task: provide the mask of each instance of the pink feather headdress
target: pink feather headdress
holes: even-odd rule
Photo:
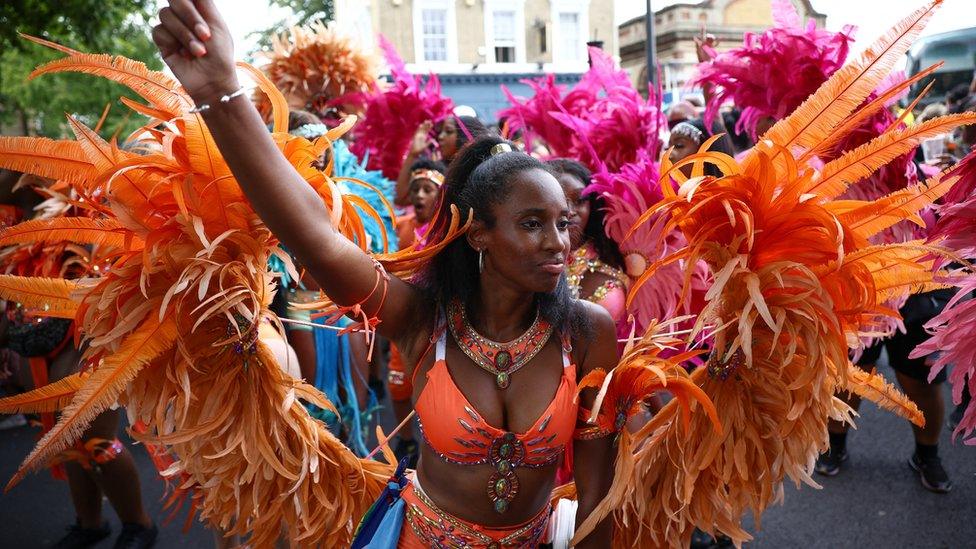
[[[507,89],[503,89],[513,106],[499,112],[499,117],[507,120],[509,131],[524,130],[528,142],[534,137],[542,139],[554,157],[575,158],[595,171],[616,172],[641,158],[656,159],[660,151],[660,131],[666,122],[655,93],[647,100],[643,99],[633,86],[627,73],[617,68],[611,56],[598,48],[590,47],[591,67],[571,90],[564,95],[565,87],[556,84],[552,74],[541,79],[522,81],[536,92],[531,98],[517,98]]]
[[[440,82],[436,74],[431,73],[425,80],[422,76],[409,73],[393,45],[384,37],[380,36],[380,45],[393,78],[393,83],[384,89],[377,87],[359,97],[365,105],[365,117],[353,129],[354,141],[349,149],[361,159],[368,158],[367,165],[368,170],[381,170],[384,176],[392,180],[396,179],[413,136],[420,124],[428,120],[437,123],[449,116],[454,108],[451,98],[443,96]]]
[[[856,27],[847,25],[838,33],[817,29],[812,19],[804,28],[792,3],[787,0],[773,0],[774,26],[759,35],[746,33],[743,46],[715,55],[712,60],[699,66],[693,85],[713,84],[715,93],[706,107],[705,124],[710,127],[721,105],[729,100],[741,109],[742,114],[736,126],[736,132],[747,131],[753,140],[757,139],[756,128],[759,121],[766,117],[781,118],[791,113],[845,63]]]

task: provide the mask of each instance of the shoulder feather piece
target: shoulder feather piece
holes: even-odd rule
[[[96,279],[71,282],[62,279],[8,276],[0,280],[0,294],[30,307],[73,318],[86,344],[84,358],[86,375],[14,400],[0,400],[0,408],[64,408],[59,422],[40,441],[10,484],[49,462],[78,438],[94,415],[116,404],[126,407],[131,423],[146,427],[134,436],[143,442],[163,446],[175,457],[166,474],[200,490],[195,498],[201,517],[259,548],[272,547],[284,530],[292,543],[313,546],[347,546],[356,523],[384,486],[392,468],[379,462],[359,460],[306,411],[299,399],[330,407],[322,395],[284,373],[258,334],[259,325],[278,322],[268,308],[274,292],[274,277],[267,260],[279,250],[278,242],[255,214],[219,152],[201,117],[188,112],[192,102],[169,78],[121,57],[90,55],[55,46],[66,55],[38,72],[81,71],[131,85],[149,104],[126,103],[138,112],[156,119],[141,146],[147,154],[125,152],[73,119],[74,140],[21,139],[0,141],[0,146],[18,153],[0,155],[0,166],[66,179],[92,218],[84,221],[61,218],[24,224],[0,233],[0,242],[36,245],[64,239],[72,242],[116,246],[109,269]],[[245,65],[269,99],[276,145],[328,207],[333,223],[347,238],[366,246],[361,213],[375,215],[364,201],[346,198],[333,178],[332,166],[318,172],[310,164],[354,122],[354,118],[314,142],[286,134],[287,106],[284,97],[256,70]]]
[[[935,0],[899,24],[856,61],[838,72],[806,101],[819,109],[803,107],[780,122],[742,162],[705,149],[673,165],[664,158],[659,183],[663,200],[642,215],[641,222],[666,214],[664,228],[677,227],[686,243],[672,255],[706,264],[713,281],[689,338],[707,331],[713,338],[708,363],[691,376],[714,404],[725,435],[714,437],[711,422],[704,414],[692,415],[688,431],[672,419],[679,404],[671,401],[631,443],[631,474],[614,482],[628,485],[611,508],[617,524],[615,547],[668,547],[687,545],[695,528],[729,535],[738,545],[750,538],[740,521],[746,511],[757,517],[781,496],[784,479],[816,486],[810,474],[816,456],[827,447],[827,419],[851,420],[851,410],[834,396],[836,391],[852,390],[921,425],[925,420],[913,404],[875,376],[855,372],[847,354],[876,323],[878,315],[898,315],[882,304],[898,295],[933,289],[946,274],[935,270],[935,257],[955,257],[950,251],[915,241],[884,246],[871,244],[868,238],[885,227],[884,221],[859,232],[852,227],[893,208],[908,218],[947,193],[957,177],[947,177],[900,191],[897,198],[861,202],[836,200],[836,189],[813,188],[830,175],[823,169],[798,164],[796,158],[846,121],[878,85],[939,3]],[[881,135],[856,150],[876,170],[888,150],[902,154],[913,145],[915,133],[904,131]],[[845,167],[844,157],[829,173],[846,173],[841,179],[856,181],[868,174]],[[715,165],[722,177],[704,176],[704,163]],[[933,125],[966,124],[968,119],[933,120]],[[692,167],[689,178],[678,169],[685,165]],[[862,211],[844,218],[840,212]]]

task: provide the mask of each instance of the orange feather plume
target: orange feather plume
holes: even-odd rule
[[[42,413],[59,411],[69,404],[77,392],[84,384],[89,373],[82,372],[67,376],[58,381],[22,394],[0,398],[0,413],[8,414],[29,413]]]
[[[641,223],[665,214],[665,229],[678,228],[687,244],[675,253],[687,262],[705,261],[713,278],[704,307],[688,337],[692,341],[706,331],[713,339],[708,364],[690,377],[714,404],[724,435],[716,437],[706,414],[692,414],[685,430],[678,420],[679,401],[669,403],[634,439],[631,453],[618,458],[618,479],[600,510],[612,509],[616,525],[614,547],[686,547],[695,528],[729,535],[738,545],[751,538],[740,524],[744,512],[758,516],[781,496],[784,479],[816,486],[810,474],[816,456],[827,447],[827,419],[851,420],[851,410],[834,396],[836,390],[851,390],[917,422],[923,421],[914,405],[878,377],[852,371],[847,352],[878,327],[878,317],[898,314],[884,306],[888,299],[938,286],[933,258],[950,254],[936,246],[915,242],[875,247],[867,238],[897,221],[913,218],[952,186],[952,178],[941,178],[868,202],[834,200],[843,190],[916,145],[921,137],[975,121],[972,115],[945,117],[903,130],[892,130],[818,169],[805,161],[852,131],[867,114],[857,110],[908,47],[941,2],[934,0],[901,22],[854,61],[837,72],[796,111],[776,124],[741,162],[704,148],[676,164],[663,158],[659,181],[664,199],[641,216]],[[705,163],[718,167],[722,177],[704,176]],[[577,542],[594,523],[590,520],[576,533]],[[690,177],[677,170],[690,165]]]
[[[269,61],[261,68],[280,91],[280,95],[287,106],[323,114],[332,101],[347,95],[371,90],[379,73],[379,58],[369,53],[350,36],[344,34],[336,27],[318,22],[308,27],[294,27],[289,31],[273,37],[271,51],[264,55]],[[254,97],[260,112],[269,120],[273,111],[268,91],[263,89]]]
[[[62,179],[78,198],[73,204],[85,217],[40,220],[17,226],[0,235],[0,242],[22,246],[59,241],[56,246],[77,246],[69,243],[99,244],[96,259],[111,262],[98,279],[79,281],[0,276],[0,295],[74,319],[86,346],[83,361],[89,374],[34,392],[11,405],[55,408],[66,405],[58,425],[42,439],[10,483],[50,461],[55,454],[75,441],[94,415],[117,402],[125,407],[133,423],[145,425],[135,436],[145,443],[165,446],[176,459],[164,473],[198,489],[194,499],[202,518],[244,537],[255,547],[273,547],[284,526],[293,543],[332,546],[347,545],[356,523],[384,486],[391,465],[358,459],[304,410],[299,398],[330,409],[330,402],[313,388],[286,375],[258,338],[259,324],[277,321],[268,309],[274,290],[274,274],[268,270],[268,258],[280,252],[277,241],[256,215],[224,161],[201,117],[188,112],[193,103],[172,79],[125,58],[86,54],[36,39],[36,43],[54,48],[67,55],[36,70],[33,76],[68,70],[101,76],[133,88],[148,104],[125,101],[133,110],[151,118],[138,140],[125,150],[69,116],[74,140],[54,141],[32,138],[1,138],[0,166]],[[351,120],[315,143],[285,134],[287,115],[285,99],[259,72],[245,66],[271,100],[275,143],[328,207],[335,228],[365,246],[359,203],[341,194],[329,170],[317,171],[309,164],[355,121]],[[422,256],[417,254],[407,266],[414,268]],[[289,494],[289,498],[271,498],[266,494]]]
[[[73,318],[78,308],[77,302],[72,298],[72,294],[78,287],[78,283],[58,278],[45,278],[23,277],[8,275],[0,275],[0,298],[17,302],[26,307],[43,313],[47,316],[66,318]]]

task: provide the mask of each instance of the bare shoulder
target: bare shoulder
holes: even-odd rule
[[[583,375],[596,368],[611,369],[615,366],[618,359],[617,354],[616,329],[613,319],[605,308],[597,304],[583,300],[576,301],[578,309],[573,313],[584,315],[586,319],[587,333],[577,337],[574,343],[574,357]]]

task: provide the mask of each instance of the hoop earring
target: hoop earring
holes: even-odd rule
[[[483,273],[483,250],[479,250],[478,253],[478,259],[479,273]]]

